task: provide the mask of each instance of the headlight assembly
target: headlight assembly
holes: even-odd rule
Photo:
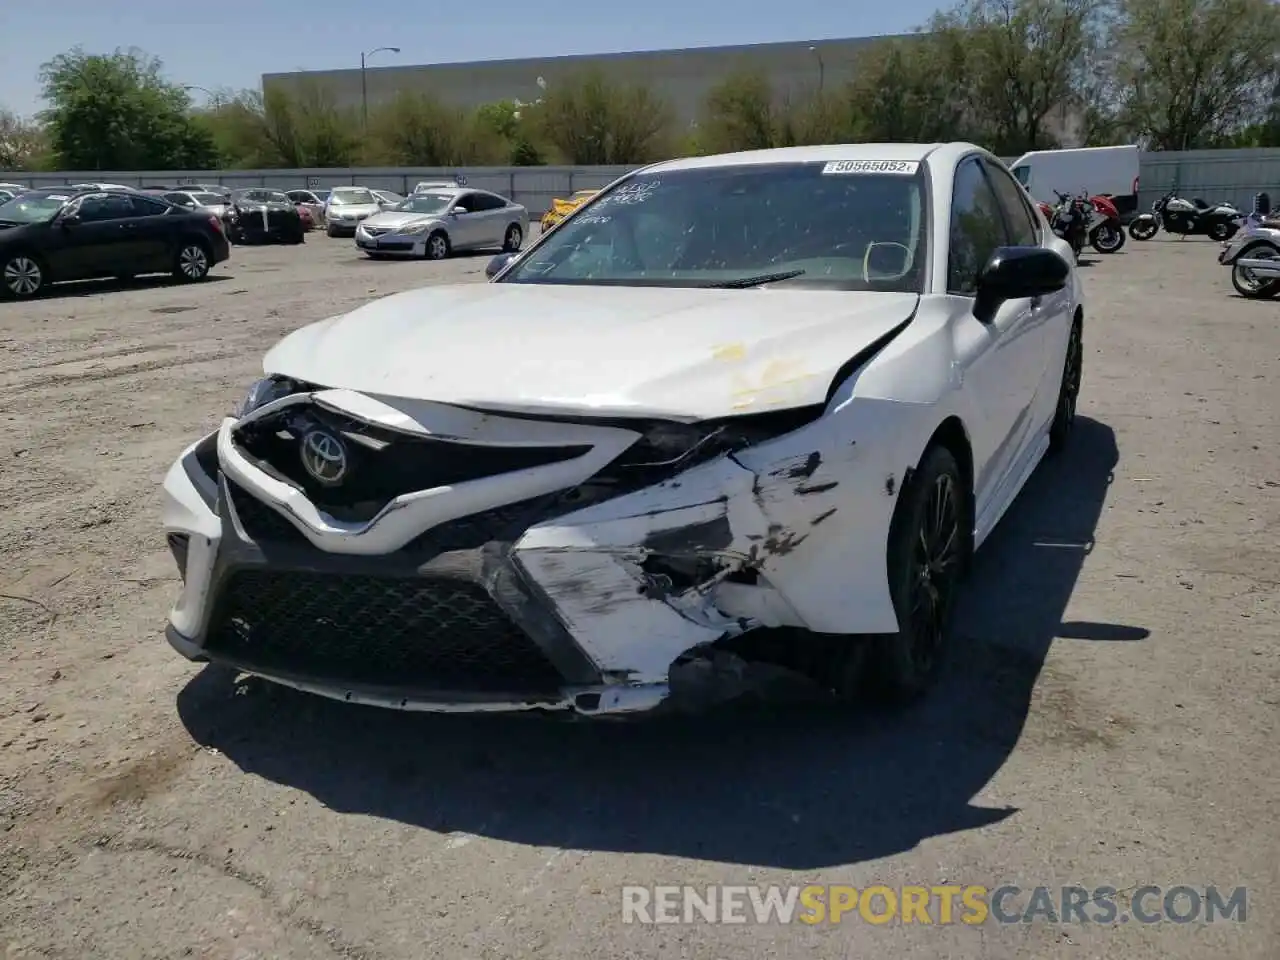
[[[305,386],[291,379],[277,376],[271,376],[256,381],[249,389],[235,414],[237,418],[242,418],[257,409],[271,402],[304,390]]]
[[[656,468],[672,468],[685,469],[718,455],[734,451],[782,436],[817,419],[825,408],[823,404],[757,414],[747,414],[690,424],[663,422],[651,424],[641,438],[616,462],[619,467],[651,469]]]
[[[416,236],[421,235],[427,231],[429,224],[414,224],[398,229],[396,232],[402,235],[409,236]]]

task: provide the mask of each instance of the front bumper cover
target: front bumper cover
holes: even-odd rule
[[[859,499],[828,492],[839,485],[813,473],[818,456],[799,452],[818,440],[807,427],[769,456],[722,457],[678,475],[679,479],[548,518],[520,519],[513,530],[456,538],[441,503],[468,523],[485,515],[485,505],[467,496],[472,486],[501,511],[540,489],[515,490],[513,474],[455,486],[446,497],[421,497],[382,512],[361,530],[334,521],[241,455],[231,437],[238,421],[228,417],[216,435],[217,466],[210,472],[207,437],[203,467],[194,444],[172,467],[165,481],[165,532],[181,540],[182,593],[170,613],[168,640],[187,659],[219,662],[300,689],[344,700],[410,710],[466,711],[539,709],[601,714],[653,709],[667,700],[672,667],[685,653],[759,626],[798,626],[820,631],[877,633],[897,628],[881,564],[850,565],[858,554],[881,555],[893,504],[881,488]],[[271,595],[274,610],[306,609],[316,625],[360,590],[373,590],[366,617],[400,630],[437,588],[455,590],[465,604],[487,604],[485,624],[514,623],[554,671],[554,683],[468,684],[421,682],[414,672],[371,677],[366,669],[309,668],[305,633],[284,659],[229,635],[228,621],[241,614],[234,601],[272,577],[296,583],[323,581],[308,594]],[[645,574],[645,555],[663,551],[698,555],[758,575],[751,585],[726,578],[691,589],[675,589]],[[546,491],[562,491],[573,483],[562,464],[544,468]],[[245,505],[273,520],[283,536],[263,535],[261,523],[242,515]],[[859,524],[851,544],[848,525],[832,519],[838,501]],[[842,580],[816,579],[804,565],[848,571]],[[812,524],[799,532],[799,510]],[[352,640],[379,642],[383,632]],[[313,591],[334,588],[318,600]],[[617,455],[604,445],[604,460]]]

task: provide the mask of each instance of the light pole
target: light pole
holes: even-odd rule
[[[818,64],[819,74],[819,79],[818,90],[820,96],[823,92],[824,88],[825,70],[825,65],[821,53],[816,46],[810,45],[808,50],[815,55]]]
[[[368,112],[366,69],[366,62],[368,57],[380,52],[400,53],[400,47],[380,47],[367,52],[361,52],[361,77],[362,99],[362,119],[363,127],[367,129]]]

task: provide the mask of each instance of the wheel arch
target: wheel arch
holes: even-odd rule
[[[895,505],[893,522],[895,526],[906,502],[903,493],[909,488],[920,465],[934,448],[940,447],[947,450],[955,460],[960,470],[965,493],[967,514],[968,543],[965,550],[966,566],[973,552],[974,540],[974,524],[976,516],[975,469],[972,447],[968,429],[959,415],[949,414],[935,429],[925,444],[915,465],[905,471]]]

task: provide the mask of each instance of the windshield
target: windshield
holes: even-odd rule
[[[259,204],[276,203],[290,203],[289,199],[283,192],[264,189],[243,190],[235,195],[236,201],[242,203],[255,203]]]
[[[405,199],[393,208],[398,211],[425,214],[442,213],[454,199],[454,195],[436,194],[418,194]]]
[[[376,200],[371,192],[366,189],[356,189],[352,190],[333,190],[329,200],[336,205],[376,204]]]
[[[924,201],[921,176],[913,163],[905,173],[850,171],[847,164],[817,162],[703,168],[639,174],[626,180],[566,222],[508,270],[499,282],[693,287],[710,286],[752,286],[765,281],[848,290],[920,291],[924,271]]]
[[[70,193],[54,191],[32,191],[20,195],[0,205],[0,220],[16,223],[35,223],[51,220],[71,197]]]

